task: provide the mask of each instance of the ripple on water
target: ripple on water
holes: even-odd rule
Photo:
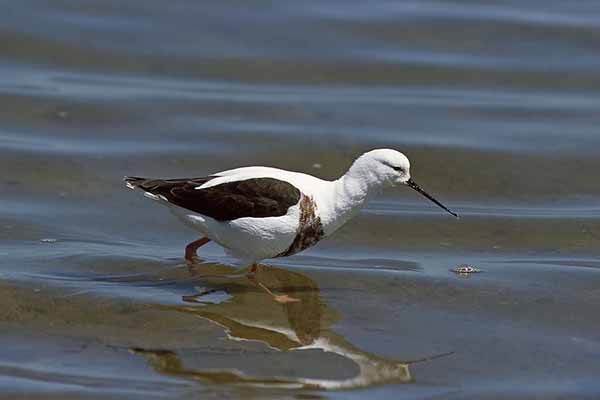
[[[266,8],[244,2],[162,2],[154,0],[65,2],[23,0],[9,5],[1,16],[0,117],[0,318],[5,351],[0,358],[0,386],[5,393],[74,398],[273,397],[329,396],[481,398],[592,397],[598,393],[598,194],[598,148],[600,3],[526,0],[490,4],[479,1],[281,1]],[[275,260],[251,282],[215,244],[203,247],[204,264],[189,269],[181,259],[184,244],[197,238],[166,211],[123,188],[122,175],[173,177],[208,174],[240,165],[273,165],[336,179],[356,155],[375,147],[395,147],[410,155],[415,180],[463,216],[456,222],[402,188],[387,192],[328,241],[296,257]],[[460,264],[474,265],[486,271],[463,280],[448,270]],[[324,392],[355,387],[362,391]]]

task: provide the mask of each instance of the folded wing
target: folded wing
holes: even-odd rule
[[[126,177],[125,181],[130,188],[138,188],[153,195],[158,196],[172,204],[220,221],[229,221],[245,217],[261,218],[282,216],[286,214],[289,208],[295,205],[300,201],[301,193],[294,185],[278,179],[265,177],[261,178],[255,178],[229,182],[202,189],[196,189],[217,176],[204,177],[187,179],[170,179],[166,180],[131,177]]]

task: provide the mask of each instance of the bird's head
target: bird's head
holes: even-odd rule
[[[410,162],[404,154],[398,151],[389,149],[376,149],[363,154],[356,162],[357,166],[362,167],[363,171],[370,179],[386,186],[395,186],[399,184],[406,184],[410,179]]]
[[[371,185],[381,187],[390,186],[405,185],[411,188],[427,198],[457,218],[459,216],[450,210],[426,192],[412,180],[410,170],[410,162],[404,154],[398,151],[390,149],[377,149],[368,152],[359,157],[352,166],[349,173]]]

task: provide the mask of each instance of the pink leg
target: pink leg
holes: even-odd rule
[[[255,263],[253,263],[249,271],[250,274],[255,274],[257,270],[257,264]]]
[[[251,267],[246,276],[248,279],[269,295],[277,302],[283,304],[291,302],[297,302],[301,300],[289,296],[286,294],[277,295],[270,290],[270,289],[256,279],[257,265],[255,262]]]
[[[204,245],[210,241],[210,239],[204,237],[199,239],[188,244],[185,249],[185,259],[189,264],[193,264],[194,260],[197,256],[196,252],[198,248]]]

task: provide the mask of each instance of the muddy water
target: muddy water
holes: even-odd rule
[[[0,15],[0,304],[0,389],[4,398],[232,398],[597,398],[600,348],[600,187],[596,176],[600,166],[600,6],[597,2],[505,1],[493,5],[479,1],[337,2],[241,2],[71,1],[13,1]],[[300,300],[282,305],[243,275],[217,245],[202,248],[203,263],[190,270],[182,261],[183,245],[197,237],[162,208],[123,188],[122,175],[173,177],[206,174],[235,166],[267,164],[333,178],[343,173],[355,156],[373,147],[394,147],[411,157],[414,179],[463,216],[457,221],[406,189],[388,191],[327,241],[299,255],[267,262],[259,271],[260,281],[273,292]],[[467,277],[449,271],[460,264],[472,264],[484,272]]]

